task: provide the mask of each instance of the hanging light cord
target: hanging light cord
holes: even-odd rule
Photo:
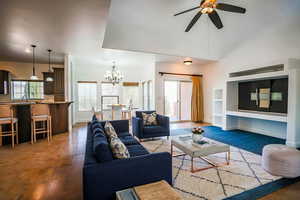
[[[49,72],[51,72],[51,66],[50,55],[52,50],[50,49],[48,50],[49,54]]]
[[[33,49],[33,76],[35,76],[35,49],[36,45],[31,45]]]

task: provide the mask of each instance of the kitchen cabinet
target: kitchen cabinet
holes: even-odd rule
[[[47,95],[52,95],[54,94],[54,73],[52,72],[43,72],[44,88],[44,94]],[[52,82],[49,82],[45,80],[49,77],[51,77],[53,80]]]
[[[0,70],[0,95],[8,95],[9,93],[9,73],[8,71]]]
[[[54,100],[57,101],[64,101],[65,99],[65,94],[64,77],[64,69],[62,68],[54,68]]]

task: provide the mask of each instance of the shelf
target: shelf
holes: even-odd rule
[[[272,121],[282,122],[287,123],[287,116],[286,114],[268,113],[257,112],[253,111],[254,112],[248,111],[228,111],[227,110],[226,115],[240,117],[249,118],[265,120]]]

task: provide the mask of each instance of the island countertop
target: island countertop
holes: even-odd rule
[[[18,120],[19,140],[20,143],[25,142],[29,142],[31,139],[31,109],[30,105],[35,104],[48,104],[49,106],[51,118],[52,128],[52,133],[53,135],[61,133],[65,133],[68,132],[69,126],[69,109],[68,109],[70,104],[74,102],[70,101],[60,101],[54,102],[46,101],[42,102],[38,101],[34,102],[35,101],[13,101],[9,102],[0,102],[0,104],[7,104],[12,105],[15,109],[15,116]],[[10,137],[4,137],[3,142],[3,144],[10,144]],[[2,128],[6,129],[9,127],[4,127]],[[0,141],[0,145],[1,147],[1,143]]]
[[[42,102],[35,101],[37,102],[33,101],[10,101],[8,102],[0,102],[0,105],[6,104],[15,105],[24,105],[39,104],[70,104],[74,102],[72,101],[57,101],[51,102],[43,101],[45,102],[41,101]]]

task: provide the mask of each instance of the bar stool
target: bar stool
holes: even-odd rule
[[[48,104],[32,104],[31,107],[31,141],[32,145],[35,141],[36,143],[36,135],[39,134],[47,134],[48,143],[52,138],[52,131],[51,118]],[[37,127],[37,122],[40,123],[41,123],[41,127]]]
[[[14,148],[15,142],[15,136],[16,138],[16,142],[18,145],[18,119],[14,117],[14,110],[12,105],[0,105],[0,136],[1,142],[0,140],[0,145],[2,145],[2,137],[11,136],[12,143],[11,141],[12,148]],[[8,131],[2,131],[2,125],[10,125],[10,128],[12,128]]]

